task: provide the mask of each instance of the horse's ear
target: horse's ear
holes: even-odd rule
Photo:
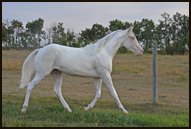
[[[127,32],[129,32],[133,30],[134,26],[135,25],[131,25],[127,30]]]
[[[133,24],[128,28],[131,30],[133,30],[134,26]]]

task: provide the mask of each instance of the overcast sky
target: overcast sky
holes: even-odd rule
[[[69,28],[77,33],[86,28],[90,28],[93,24],[98,23],[108,27],[110,20],[118,19],[124,22],[125,21],[132,22],[136,21],[140,21],[144,18],[152,19],[156,23],[158,23],[158,20],[161,19],[161,14],[165,12],[169,13],[171,16],[178,12],[185,15],[189,16],[189,2],[88,2],[32,2],[2,2],[2,20],[4,21],[8,19],[10,21],[14,19],[21,21],[25,24],[30,21],[36,20],[38,18],[44,19],[44,29],[45,29],[54,23],[63,22],[65,28]]]

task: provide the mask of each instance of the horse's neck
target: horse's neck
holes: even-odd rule
[[[103,53],[101,52],[105,53],[106,52],[111,58],[112,59],[113,59],[117,52],[120,47],[122,46],[121,41],[123,40],[123,36],[118,34],[120,33],[120,34],[124,32],[122,31],[117,31],[119,32],[114,32],[109,35],[111,36],[108,36],[103,39],[101,40],[103,41],[98,41],[97,43],[88,45],[83,48],[85,49],[90,53],[94,55],[96,53],[101,53],[99,52]]]
[[[122,41],[120,37],[117,36],[117,37],[112,38],[107,44],[105,47],[107,47],[105,49],[112,59],[113,59],[116,54],[118,50],[122,45]]]

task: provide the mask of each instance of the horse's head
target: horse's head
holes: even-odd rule
[[[125,29],[125,34],[124,34],[125,36],[124,40],[122,42],[123,46],[127,48],[129,50],[138,55],[144,54],[143,53],[143,49],[139,44],[136,37],[133,32],[132,29],[133,31],[133,26],[130,26],[126,31]]]

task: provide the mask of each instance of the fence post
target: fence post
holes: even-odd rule
[[[152,52],[152,72],[153,86],[153,104],[157,104],[158,102],[158,91],[157,76],[157,43],[155,42],[153,43]]]

